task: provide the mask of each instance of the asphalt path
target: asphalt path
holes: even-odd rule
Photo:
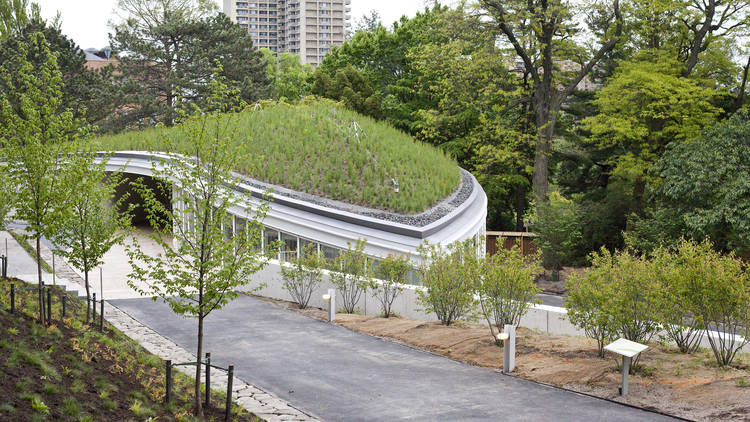
[[[221,310],[215,311],[205,320],[205,351],[211,352],[212,362],[223,366],[234,364],[237,376],[274,394],[307,412],[328,421],[389,421],[398,420],[421,421],[635,421],[672,420],[664,416],[505,375],[496,370],[468,365],[388,341],[361,334],[287,310],[253,297],[242,296]],[[190,351],[196,348],[197,321],[176,316],[164,302],[147,299],[126,299],[109,301],[141,322]]]

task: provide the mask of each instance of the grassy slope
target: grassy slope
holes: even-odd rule
[[[267,104],[257,111],[246,111],[234,116],[237,129],[237,142],[244,144],[249,157],[238,171],[257,179],[296,190],[360,205],[404,213],[416,213],[426,209],[455,190],[460,182],[460,175],[456,163],[435,147],[416,142],[409,136],[391,127],[328,102],[318,101],[296,106],[284,104]],[[111,150],[159,150],[160,138],[179,135],[179,130],[173,129],[153,129],[97,138],[93,142],[96,147]],[[358,137],[354,135],[354,121],[362,128]],[[397,180],[401,191],[396,193],[391,179]]]
[[[169,420],[190,421],[192,380],[176,371],[173,402],[164,406],[164,361],[145,351],[138,344],[110,326],[102,333],[82,323],[85,312],[84,303],[68,304],[68,318],[60,320],[60,298],[63,293],[58,290],[54,293],[52,327],[43,327],[31,316],[36,314],[36,292],[22,291],[17,293],[16,314],[9,314],[9,281],[0,280],[0,373],[0,421],[118,421]],[[223,420],[224,398],[216,393],[206,417],[210,420]],[[235,405],[232,421],[261,421]],[[17,287],[25,284],[19,281],[13,281]]]

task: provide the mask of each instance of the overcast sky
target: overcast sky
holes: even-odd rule
[[[82,48],[101,48],[108,44],[109,21],[113,18],[117,0],[32,0],[40,5],[44,17],[49,18],[54,16],[59,9],[62,17],[62,31]],[[424,9],[425,0],[352,0],[352,19],[353,23],[360,17],[371,10],[376,10],[380,13],[383,23],[388,26],[398,19],[403,15],[413,16],[418,11]]]

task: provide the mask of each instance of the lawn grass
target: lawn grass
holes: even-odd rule
[[[456,162],[439,149],[416,141],[406,134],[392,127],[346,109],[329,101],[317,100],[295,105],[280,103],[268,103],[232,116],[232,127],[236,129],[236,142],[243,144],[246,156],[237,171],[258,180],[300,191],[363,206],[409,214],[424,211],[453,192],[459,185],[461,178]],[[177,151],[164,151],[187,153],[186,143],[179,140],[180,130],[173,128],[156,128],[100,137],[91,140],[93,146],[102,150],[136,150],[163,151],[165,137],[174,139]],[[399,192],[394,189],[394,180],[398,182]]]
[[[23,290],[16,291],[16,314],[9,314],[9,280],[0,279],[0,368],[4,376],[0,378],[0,391],[4,392],[0,404],[0,420],[92,421],[165,420],[192,421],[191,410],[193,381],[179,372],[174,373],[173,401],[165,406],[164,361],[146,351],[136,342],[106,323],[104,333],[84,324],[85,306],[82,302],[67,302],[68,317],[61,318],[60,297],[65,294],[61,289],[54,288],[51,326],[40,326],[35,319],[37,309],[36,292]],[[206,420],[223,420],[224,398],[217,394],[212,397],[212,408],[206,412]],[[232,421],[261,421],[235,404]],[[28,287],[22,281],[12,280],[17,287]]]

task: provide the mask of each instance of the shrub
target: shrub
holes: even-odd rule
[[[331,273],[331,281],[339,291],[343,309],[347,313],[354,313],[363,292],[370,283],[371,275],[371,271],[367,264],[367,257],[364,252],[365,240],[359,239],[353,247],[350,243],[347,250],[341,252],[334,262],[334,267],[338,270]]]
[[[730,365],[738,351],[750,341],[750,275],[745,271],[743,262],[733,255],[723,255],[713,250],[711,244],[707,241],[697,246],[701,263],[688,280],[689,297],[696,314],[702,321],[707,331],[712,328],[716,330],[716,334],[707,336],[717,362],[719,366]]]
[[[408,272],[413,268],[409,256],[389,254],[386,258],[382,259],[379,264],[375,273],[379,279],[378,281],[372,280],[370,287],[373,292],[373,296],[380,302],[384,316],[388,319],[392,314],[392,305],[398,295],[402,293],[404,284],[406,284]]]
[[[653,252],[653,262],[659,283],[657,317],[667,335],[677,346],[681,353],[692,353],[697,350],[701,342],[705,327],[701,317],[695,314],[695,308],[690,292],[690,287],[693,277],[702,277],[705,270],[706,254],[712,251],[692,242],[681,241],[675,251],[660,247]]]
[[[423,289],[417,290],[418,300],[425,311],[435,313],[437,317],[443,324],[448,326],[458,320],[472,317],[476,304],[474,297],[474,288],[479,278],[479,260],[473,238],[463,242],[455,242],[444,249],[440,244],[434,245],[425,242],[418,249],[424,261],[421,267]]]
[[[645,343],[649,342],[658,329],[658,289],[653,264],[645,258],[636,256],[626,251],[611,253],[603,247],[600,252],[591,254],[592,266],[583,276],[574,276],[567,282],[568,294],[566,305],[569,319],[577,326],[583,329],[587,335],[597,341],[599,356],[603,358],[603,347],[605,341],[616,336],[623,337],[634,342]]]
[[[575,255],[582,236],[579,223],[580,212],[576,203],[565,198],[557,192],[551,192],[548,201],[537,206],[536,219],[533,225],[534,231],[539,235],[537,242],[543,253],[543,263],[545,267],[557,271],[570,262]]]
[[[299,258],[293,260],[290,267],[281,265],[281,273],[283,281],[283,286],[289,293],[302,310],[306,308],[314,291],[322,281],[323,272],[322,274],[323,260],[318,253],[314,244],[310,243],[301,249]]]
[[[523,315],[525,315],[532,303],[540,302],[534,297],[540,292],[534,283],[535,276],[543,271],[540,264],[539,254],[529,259],[524,257],[518,245],[509,250],[501,249],[494,255],[481,259],[480,266],[481,276],[477,281],[476,292],[479,299],[480,308],[489,325],[493,340],[496,336],[493,325],[500,331],[507,323],[518,326]]]
[[[598,357],[604,357],[604,346],[606,341],[611,338],[613,325],[608,307],[608,303],[611,293],[609,279],[604,269],[599,268],[595,270],[589,270],[583,276],[574,272],[566,282],[567,294],[565,305],[568,311],[567,316],[571,323],[583,329],[587,336],[597,341]]]

